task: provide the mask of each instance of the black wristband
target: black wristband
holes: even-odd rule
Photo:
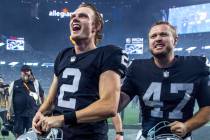
[[[124,132],[120,131],[122,132],[116,132],[116,134],[123,136],[124,134]]]
[[[76,112],[75,111],[71,111],[73,112],[64,113],[64,124],[67,125],[76,125],[77,123]]]

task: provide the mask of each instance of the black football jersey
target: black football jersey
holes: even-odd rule
[[[108,46],[100,47],[81,54],[75,54],[74,48],[68,48],[59,53],[55,61],[54,72],[58,79],[58,88],[57,95],[55,103],[57,109],[66,112],[73,110],[78,110],[82,109],[86,107],[100,98],[99,95],[99,79],[101,74],[107,70],[111,70],[117,73],[122,77],[124,77],[127,68],[128,60],[127,55],[123,51],[123,50],[118,47],[111,45]],[[105,121],[100,122],[85,124],[81,124],[81,127],[77,126],[75,129],[85,128],[87,130],[77,133],[95,133],[93,132],[101,133],[103,126],[105,126]],[[78,132],[74,132],[75,134]],[[93,125],[99,125],[98,126]]]
[[[195,100],[197,100],[199,107],[210,106],[210,92],[208,89],[208,75],[210,74],[209,69],[206,64],[206,57],[190,56],[185,57],[181,56],[175,56],[176,60],[173,65],[168,68],[158,68],[154,63],[154,59],[134,60],[130,66],[122,87],[122,91],[126,92],[132,99],[135,95],[139,96],[142,112],[144,118],[152,117],[170,121],[171,120],[175,120],[184,121],[192,117],[194,108]]]

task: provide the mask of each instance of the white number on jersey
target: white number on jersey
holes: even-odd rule
[[[163,116],[163,111],[161,111],[161,108],[165,107],[164,106],[163,102],[160,99],[161,95],[161,91],[162,83],[156,82],[152,82],[146,92],[143,97],[143,100],[146,106],[154,107],[153,108],[151,111],[151,116],[156,117],[162,118]],[[183,118],[183,114],[181,110],[183,109],[190,99],[191,96],[190,96],[193,90],[193,84],[191,83],[171,83],[170,88],[170,93],[173,94],[178,94],[179,91],[185,91],[185,94],[183,98],[172,111],[173,112],[169,112],[169,119],[181,119]],[[153,97],[150,101],[151,96],[153,96]]]
[[[122,49],[123,56],[122,54],[121,60],[121,64],[122,64],[127,67],[128,67],[129,63],[129,59],[128,58],[126,54],[125,56],[126,52],[123,50]]]
[[[81,73],[79,69],[75,68],[66,68],[63,72],[62,78],[64,79],[68,77],[69,76],[74,76],[73,81],[71,85],[67,84],[62,84],[60,88],[60,93],[58,97],[58,106],[72,109],[75,109],[76,104],[76,100],[75,98],[71,98],[68,100],[64,100],[63,98],[65,93],[68,94],[73,94],[78,90],[80,78],[81,78]]]

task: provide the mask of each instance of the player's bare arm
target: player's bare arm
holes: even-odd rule
[[[112,117],[112,122],[114,126],[116,133],[115,140],[123,140],[123,126],[120,114],[119,113],[114,117]]]
[[[209,121],[210,119],[210,106],[205,106],[207,107],[202,107],[191,119],[186,122],[185,121],[185,125],[186,125],[188,130],[191,131],[196,129],[197,128],[198,128]]]
[[[118,113],[114,118],[113,116],[112,121],[115,128],[116,134],[116,135],[115,139],[118,140],[122,140],[123,138],[123,126],[120,114]],[[120,99],[118,108],[118,112],[120,112],[129,104],[131,100],[129,96],[124,92],[121,91],[120,95]]]
[[[200,127],[206,123],[210,120],[210,106],[206,106],[208,107],[203,107],[190,119],[184,123],[180,122],[177,121],[172,123],[171,126],[171,131],[180,136],[185,136],[187,133],[192,131]]]
[[[99,93],[100,99],[92,104],[86,108],[78,111],[76,113],[77,118],[77,122],[80,123],[95,121],[102,120],[108,117],[112,117],[116,115],[119,101],[120,95],[120,76],[116,73],[112,71],[109,70],[101,74],[100,78],[99,87]]]
[[[107,118],[108,117],[112,117],[116,115],[119,101],[120,93],[120,76],[116,73],[112,71],[109,70],[101,74],[100,79],[99,85],[99,89],[100,99],[90,105],[82,110],[76,111],[76,118],[77,122],[74,123],[81,123],[92,122],[102,120]],[[56,127],[60,127],[64,124],[65,120],[65,119],[64,115],[58,115],[60,116],[45,117],[42,119],[44,123],[42,130],[45,131],[49,130],[51,128]]]

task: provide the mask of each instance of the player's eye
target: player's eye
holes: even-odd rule
[[[157,35],[158,34],[152,34],[151,36],[150,34],[150,39],[154,39]]]
[[[80,13],[79,16],[79,18],[88,18],[88,15],[85,13]]]
[[[161,38],[162,37],[165,37],[169,35],[168,33],[164,32],[160,33]]]

